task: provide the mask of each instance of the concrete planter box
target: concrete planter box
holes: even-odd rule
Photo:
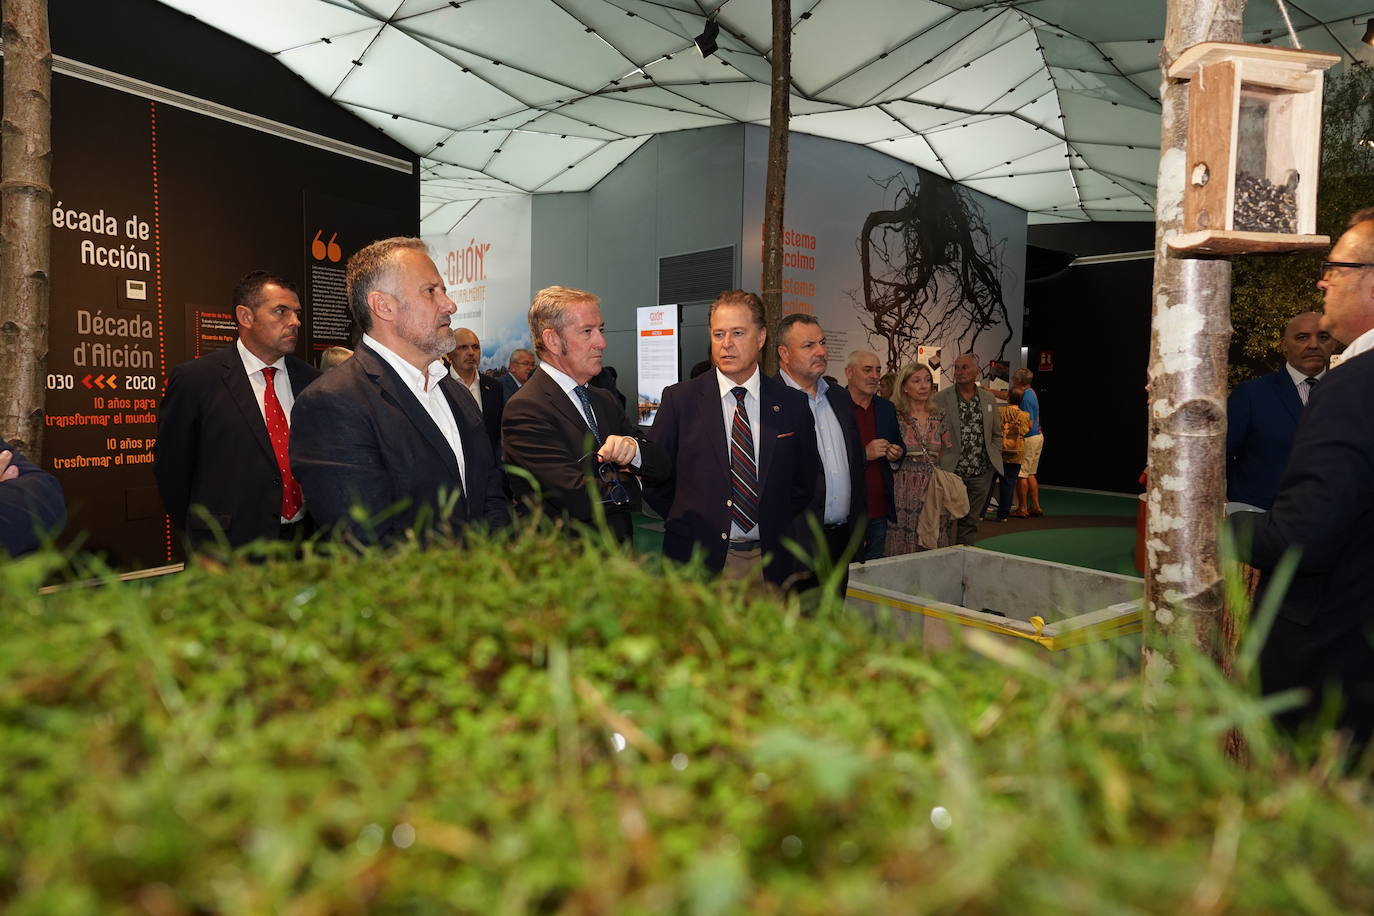
[[[919,639],[933,650],[954,646],[958,627],[978,628],[1023,645],[1031,641],[1051,651],[1140,632],[1144,582],[1131,577],[962,546],[957,546],[851,565],[846,607],[866,616],[885,631],[902,638]]]

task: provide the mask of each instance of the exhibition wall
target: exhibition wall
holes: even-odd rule
[[[193,20],[150,3],[137,31],[97,4],[78,3],[55,11],[52,32],[57,62],[53,85],[53,193],[52,274],[44,463],[63,483],[69,510],[68,535],[120,567],[153,567],[181,556],[151,475],[157,408],[168,371],[177,364],[234,342],[231,293],[239,277],[253,268],[277,272],[301,287],[305,326],[297,355],[314,363],[321,348],[353,338],[343,292],[343,265],[351,253],[376,238],[418,231],[418,162],[414,157],[320,96],[271,58]],[[205,60],[236,68],[233,81],[202,73]],[[366,146],[311,132],[302,123],[366,141]],[[176,81],[181,77],[217,98],[192,96]],[[93,40],[103,24],[104,43]]]

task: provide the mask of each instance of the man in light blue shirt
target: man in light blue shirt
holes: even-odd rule
[[[855,529],[864,521],[866,497],[864,478],[866,461],[857,426],[852,399],[842,387],[829,385],[824,377],[828,364],[828,352],[824,332],[814,316],[795,313],[782,318],[778,328],[779,379],[790,387],[800,390],[806,395],[814,417],[817,445],[821,460],[821,472],[808,514],[821,523],[829,562],[843,558],[846,564],[853,553],[850,542]],[[808,522],[805,515],[795,538],[815,556],[819,552]],[[848,578],[847,571],[840,578],[839,596],[843,597]]]

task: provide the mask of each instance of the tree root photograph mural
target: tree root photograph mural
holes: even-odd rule
[[[915,359],[918,345],[941,345],[946,353],[978,352],[983,363],[1004,359],[1013,337],[1013,328],[1003,296],[1001,274],[1005,240],[993,240],[982,209],[968,192],[935,176],[923,176],[914,189],[905,174],[871,180],[893,194],[893,208],[871,212],[864,222],[857,244],[862,274],[862,289],[850,293],[872,344],[880,340],[886,343],[886,366],[891,371]],[[994,340],[993,350],[985,345]]]

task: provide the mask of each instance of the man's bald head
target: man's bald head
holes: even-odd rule
[[[480,341],[474,332],[466,328],[457,328],[454,332],[456,343],[449,355],[450,361],[459,375],[470,383],[480,363],[481,355]]]
[[[1310,311],[1295,315],[1286,326],[1281,343],[1281,350],[1287,363],[1306,376],[1315,376],[1327,368],[1336,343],[1328,332],[1320,329],[1321,313]]]

